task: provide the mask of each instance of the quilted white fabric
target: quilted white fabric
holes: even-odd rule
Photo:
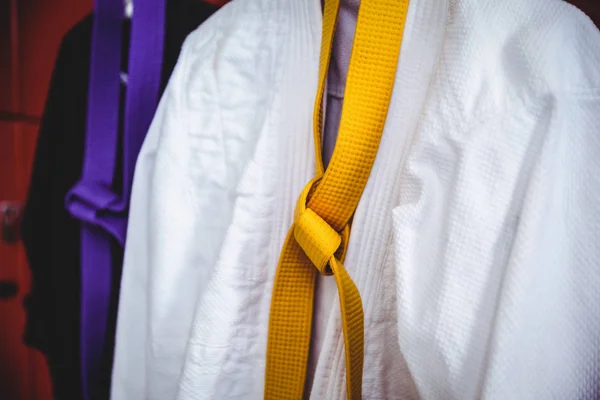
[[[346,266],[361,292],[365,310],[364,399],[531,399],[590,400],[600,398],[600,34],[589,19],[575,8],[558,0],[412,0],[391,108],[376,162],[353,223]],[[314,172],[311,124],[312,105],[316,86],[321,20],[320,0],[239,0],[225,7],[189,37],[144,145],[136,170],[121,293],[112,394],[113,400],[262,399],[270,294],[279,252],[291,220],[296,197]],[[339,306],[322,303],[317,308],[314,348],[311,357],[312,399],[345,399],[344,365]],[[319,291],[336,290],[323,279]]]

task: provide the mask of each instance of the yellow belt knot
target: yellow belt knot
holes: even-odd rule
[[[318,85],[313,118],[316,164],[316,176],[303,190],[296,205],[294,222],[287,235],[281,251],[272,292],[265,378],[265,400],[299,400],[311,395],[304,392],[310,351],[315,289],[317,270],[323,275],[333,275],[338,291],[344,344],[346,371],[346,396],[348,400],[361,400],[364,353],[364,313],[359,291],[343,264],[350,233],[350,224],[368,180],[380,143],[394,84],[409,0],[361,0],[350,62],[338,135],[332,159],[325,171],[321,158],[321,133],[323,118],[323,98],[340,0],[325,0]]]
[[[307,205],[310,194],[313,192],[320,179],[316,178],[308,183],[300,195],[296,205],[293,235],[295,239],[307,256],[322,275],[329,276],[333,274],[330,263],[334,262],[333,257],[337,260],[342,263],[346,252],[350,229],[347,223],[341,232],[337,231],[324,219],[310,208]]]

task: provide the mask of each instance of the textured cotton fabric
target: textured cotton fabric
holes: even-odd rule
[[[600,394],[600,268],[600,139],[600,33],[583,13],[561,1],[415,0],[411,1],[393,97],[377,159],[354,218],[345,267],[360,290],[365,312],[365,360],[363,396],[369,399],[596,399]],[[271,288],[277,262],[299,193],[315,172],[311,111],[316,90],[321,21],[320,0],[249,0],[230,3],[188,38],[144,145],[136,171],[122,285],[112,399],[262,399]],[[343,341],[337,300],[326,310],[317,310],[315,332],[321,347],[311,353],[311,399],[345,399]]]

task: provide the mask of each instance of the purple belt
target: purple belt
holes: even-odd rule
[[[95,0],[94,22],[92,38],[86,140],[82,177],[66,196],[66,207],[73,217],[81,221],[81,355],[83,396],[88,400],[93,397],[95,383],[100,374],[105,347],[111,291],[118,288],[112,288],[112,268],[111,243],[115,241],[124,247],[126,235],[129,200],[136,159],[154,114],[158,102],[165,31],[165,0],[149,0],[137,1],[131,23],[131,35],[128,68],[128,80],[125,101],[122,149],[122,188],[114,190],[115,171],[118,163],[121,55],[124,0]]]

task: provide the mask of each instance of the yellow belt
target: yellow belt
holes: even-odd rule
[[[265,400],[302,399],[310,347],[314,292],[316,272],[335,277],[339,295],[345,348],[347,397],[352,400],[361,399],[364,343],[364,319],[361,299],[357,288],[342,264],[346,252],[350,229],[349,222],[355,211],[369,176],[379,146],[393,87],[409,0],[361,0],[347,80],[339,132],[333,155],[328,168],[324,171],[321,155],[321,131],[323,95],[340,0],[326,0],[325,4],[318,88],[314,116],[314,135],[317,164],[316,177],[308,183],[298,199],[293,224],[286,238],[280,257],[272,295],[268,342],[265,387]]]

